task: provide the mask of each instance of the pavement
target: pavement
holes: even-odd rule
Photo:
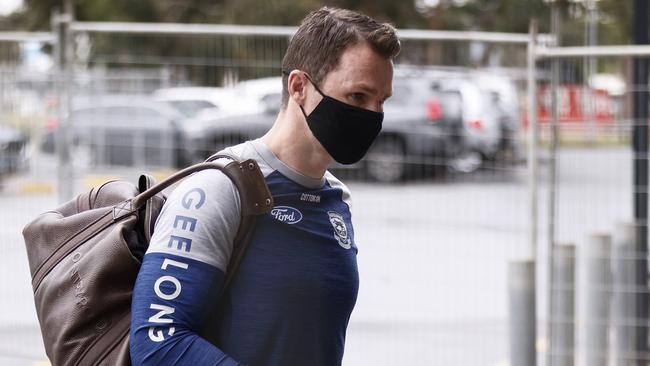
[[[407,364],[412,365],[508,365],[508,314],[506,269],[509,261],[527,258],[532,252],[528,243],[529,205],[525,166],[503,167],[494,166],[470,175],[454,175],[441,179],[430,178],[393,185],[385,185],[348,181],[353,197],[353,219],[357,244],[359,248],[360,292],[348,329],[344,365]],[[57,206],[55,172],[56,166],[52,160],[42,159],[32,165],[28,173],[5,180],[0,197],[0,237],[4,243],[0,248],[0,288],[3,294],[0,304],[0,365],[46,365],[46,361],[35,315],[28,268],[20,232],[22,227],[37,214]],[[617,221],[629,219],[631,215],[631,155],[625,147],[563,149],[559,157],[559,240],[581,245],[588,232],[612,230]],[[139,169],[86,169],[73,181],[78,193],[109,178],[136,179]],[[539,286],[544,289],[544,266],[547,219],[547,174],[543,166],[540,178],[540,247],[536,253],[540,259]],[[537,300],[540,314],[545,314],[545,297],[540,295]],[[544,332],[544,317],[540,321],[540,337]],[[161,178],[169,171],[156,171]]]

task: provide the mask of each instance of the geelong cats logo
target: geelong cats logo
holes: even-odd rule
[[[332,225],[334,229],[334,236],[340,246],[346,249],[351,249],[351,240],[344,220],[342,215],[336,212],[328,211],[329,220]]]

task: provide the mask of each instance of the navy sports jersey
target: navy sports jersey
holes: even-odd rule
[[[252,240],[230,289],[223,299],[216,299],[224,279],[240,217],[239,197],[232,182],[219,171],[211,170],[196,173],[181,183],[169,197],[156,223],[155,230],[136,282],[132,304],[131,355],[134,365],[340,365],[343,355],[346,330],[358,293],[357,249],[351,220],[350,195],[346,187],[328,172],[322,179],[313,179],[300,174],[283,163],[258,139],[231,148],[229,152],[243,159],[253,158],[259,163],[275,202],[271,212],[258,218]],[[216,336],[216,346],[201,338],[209,314],[214,314],[218,301],[221,305],[218,318],[210,332]]]

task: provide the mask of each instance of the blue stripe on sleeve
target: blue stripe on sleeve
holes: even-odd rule
[[[133,292],[130,343],[131,358],[133,365],[209,365],[231,366],[240,364],[215,346],[199,336],[204,321],[209,312],[215,310],[216,298],[224,280],[224,273],[211,265],[188,258],[162,253],[147,253],[144,258]]]

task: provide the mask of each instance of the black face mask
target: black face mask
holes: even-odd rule
[[[307,77],[323,98],[312,112],[308,116],[301,105],[300,107],[310,129],[315,137],[332,157],[336,161],[342,164],[353,164],[362,159],[382,128],[383,113],[372,111],[345,103],[326,95]]]

